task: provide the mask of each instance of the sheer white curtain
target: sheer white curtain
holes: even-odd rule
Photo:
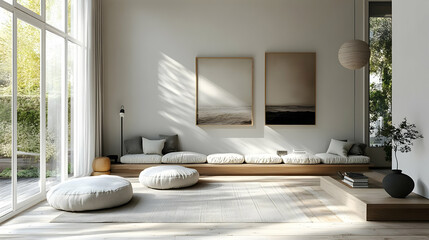
[[[95,157],[101,155],[101,135],[102,97],[102,79],[101,32],[101,0],[83,0],[82,3],[83,25],[83,39],[84,43],[82,69],[80,78],[75,82],[75,109],[73,119],[75,128],[73,132],[74,150],[74,176],[78,177],[90,175],[92,171],[92,162]]]

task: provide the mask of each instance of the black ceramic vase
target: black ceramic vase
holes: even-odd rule
[[[414,182],[411,177],[407,175],[402,173],[402,170],[392,170],[392,173],[389,174],[385,176],[382,182],[383,186],[383,187],[388,194],[392,197],[397,198],[404,198],[410,194],[414,188]]]

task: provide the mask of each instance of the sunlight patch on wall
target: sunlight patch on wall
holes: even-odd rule
[[[180,135],[186,132],[184,128],[192,129],[192,131],[195,135],[194,137],[202,140],[207,134],[195,126],[195,73],[164,53],[161,53],[161,58],[158,65],[158,89],[162,104],[158,111],[159,114],[166,119],[170,130]]]

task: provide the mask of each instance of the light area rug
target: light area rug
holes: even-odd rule
[[[256,223],[273,223],[277,222],[288,223],[295,223],[318,222],[323,218],[331,222],[342,222],[326,205],[330,203],[325,199],[320,200],[320,195],[315,186],[302,186],[296,183],[289,185],[283,182],[209,182],[201,181],[196,185],[190,188],[171,190],[155,190],[147,188],[137,182],[133,182],[134,196],[128,204],[115,208],[102,210],[76,213],[70,212],[63,212],[51,222],[58,223],[74,223],[89,222],[94,223],[109,222],[132,223]]]

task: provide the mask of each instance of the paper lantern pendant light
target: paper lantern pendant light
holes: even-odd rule
[[[338,58],[341,65],[346,68],[352,70],[360,69],[368,63],[370,56],[370,50],[368,45],[366,42],[359,40],[352,40],[344,43],[340,48],[338,54]]]

